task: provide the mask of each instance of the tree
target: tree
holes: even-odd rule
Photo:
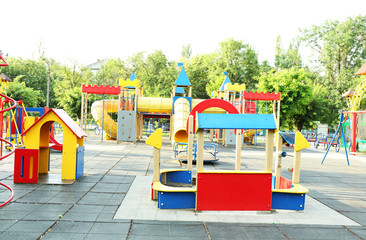
[[[259,75],[259,69],[258,56],[256,52],[247,44],[243,44],[242,41],[237,41],[233,39],[229,39],[225,41],[220,43],[219,58],[218,64],[220,64],[223,70],[222,72],[227,71],[230,79],[234,83],[245,83],[248,90],[254,90],[257,83],[256,77]]]
[[[329,102],[332,112],[330,117],[334,119],[338,118],[340,109],[347,109],[345,100],[340,97],[350,88],[355,88],[357,83],[353,74],[362,66],[366,57],[366,16],[358,16],[354,18],[348,18],[343,22],[330,20],[319,26],[313,26],[309,28],[301,30],[301,39],[312,51],[314,68],[320,73],[317,82],[328,87],[328,98],[333,100]]]
[[[292,68],[290,69],[284,69],[278,72],[265,73],[260,76],[258,85],[260,91],[267,92],[281,92],[281,116],[281,129],[293,129],[295,128],[300,131],[305,127],[311,127],[315,121],[325,118],[327,107],[326,103],[322,102],[322,95],[318,96],[313,94],[320,93],[321,87],[317,86],[315,90],[314,87],[310,74],[304,70],[306,69]]]
[[[283,49],[281,44],[281,40],[280,36],[278,36],[276,42],[275,64],[276,69],[283,69],[287,68],[298,67],[296,68],[302,67],[302,61],[301,56],[299,52],[300,42],[298,41],[292,40],[289,46],[288,50]]]
[[[24,103],[26,107],[40,107],[39,103],[42,99],[40,90],[34,90],[33,88],[27,87],[26,86],[24,82],[20,82],[20,79],[24,76],[20,75],[19,75],[11,82],[8,84],[7,91],[6,95],[14,99],[15,100],[22,100]]]
[[[70,117],[80,119],[81,117],[81,87],[76,87],[74,88],[65,90],[64,93],[64,97],[60,99],[59,106],[67,112],[70,116]]]
[[[106,63],[102,65],[101,70],[98,72],[97,77],[97,81],[98,85],[111,86],[118,86],[119,84],[119,80],[121,79],[125,80],[130,77],[129,73],[129,69],[127,68],[125,64],[122,60],[118,58],[119,59],[109,59]]]
[[[182,46],[181,57],[183,58],[187,58],[188,60],[191,56],[192,54],[192,51],[191,44],[187,44]]]

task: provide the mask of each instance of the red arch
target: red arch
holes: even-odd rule
[[[190,113],[189,116],[193,116],[194,119],[193,124],[193,132],[195,132],[196,114],[197,113],[201,113],[205,110],[209,108],[214,107],[220,108],[226,111],[230,114],[239,114],[239,112],[232,104],[225,100],[219,99],[208,99],[201,102],[194,107]],[[189,132],[188,124],[189,122],[187,118],[187,124],[186,131]]]

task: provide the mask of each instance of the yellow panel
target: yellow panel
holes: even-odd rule
[[[75,180],[76,176],[76,159],[77,143],[77,139],[74,134],[70,131],[65,131],[66,127],[62,126],[64,131],[63,136],[63,142],[62,163],[62,179],[65,180]]]
[[[240,85],[236,83],[234,84],[229,83],[225,85],[225,91],[236,91],[238,92],[245,91],[245,84],[240,84]]]
[[[154,133],[146,140],[146,144],[150,145],[158,149],[160,149],[162,144],[162,128],[157,128],[159,129],[156,129]]]
[[[129,86],[137,88],[140,86],[139,81],[140,80],[136,79],[132,81],[128,79],[126,80],[120,79],[119,82],[119,86],[124,87],[122,88]]]
[[[294,149],[296,152],[306,148],[310,147],[310,144],[302,134],[302,133],[298,131],[299,132],[296,132],[295,136],[295,140]]]

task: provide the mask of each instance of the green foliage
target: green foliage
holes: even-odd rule
[[[13,82],[8,83],[7,91],[6,95],[14,99],[15,100],[22,100],[24,103],[26,107],[37,107],[39,106],[39,102],[42,100],[41,96],[41,92],[38,90],[34,90],[33,88],[27,87],[26,86],[24,82],[20,82],[21,78],[25,77],[22,75],[20,75],[15,78]]]
[[[64,97],[60,98],[59,107],[60,107],[66,111],[71,117],[75,119],[75,118],[80,119],[81,117],[81,87],[76,87],[74,88],[65,90],[64,93]]]
[[[276,42],[275,64],[276,69],[283,69],[295,67],[302,67],[302,61],[301,57],[299,53],[300,42],[293,40],[290,44],[288,50],[283,49],[281,45],[281,40],[280,36],[278,36]]]
[[[311,127],[315,120],[319,120],[318,118],[321,114],[325,115],[326,108],[319,108],[324,103],[313,93],[317,94],[320,90],[319,87],[314,88],[313,82],[310,74],[303,69],[295,68],[285,69],[278,72],[263,73],[259,78],[258,90],[265,92],[281,92],[281,129],[295,129],[300,130],[304,127]]]
[[[247,44],[243,44],[242,41],[237,41],[233,39],[229,39],[225,41],[220,43],[219,57],[219,61],[218,63],[224,71],[228,72],[229,77],[232,83],[245,83],[248,90],[254,90],[257,83],[256,77],[259,75],[259,69],[258,56],[256,52]]]
[[[129,78],[130,77],[129,70],[126,66],[126,65],[122,60],[118,58],[119,59],[110,59],[104,64],[102,66],[100,72],[99,70],[96,79],[97,77],[97,85],[112,86],[118,86],[119,84],[119,80],[121,79],[125,80]]]

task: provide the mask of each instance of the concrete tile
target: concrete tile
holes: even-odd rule
[[[113,234],[104,234],[90,233],[86,236],[85,240],[119,240],[126,239],[126,235],[122,234],[123,235]]]
[[[3,240],[23,240],[38,239],[42,236],[43,232],[42,233],[32,232],[12,232],[6,231],[1,233],[0,234],[0,239]]]
[[[0,220],[0,232],[4,231],[16,223],[18,221],[12,220]]]
[[[51,232],[70,233],[80,233],[87,234],[90,230],[94,224],[93,222],[83,222],[69,221],[71,222],[65,221],[60,221],[52,228]]]
[[[114,234],[119,234],[123,235],[124,234],[127,236],[130,227],[130,223],[100,223],[96,222],[90,231],[90,233],[95,233]]]
[[[177,224],[171,223],[169,226],[169,232],[171,237],[183,237],[181,236],[190,237],[207,237],[207,232],[206,234],[205,226],[202,224],[196,224],[198,223],[192,224],[186,224],[188,225],[182,224]]]
[[[39,233],[43,233],[53,225],[54,221],[19,221],[13,225],[9,228],[6,230],[9,232],[16,232]]]
[[[56,240],[54,239],[61,240],[84,240],[86,236],[86,234],[80,233],[68,233],[52,232],[52,231],[48,233],[41,239],[48,240]]]
[[[88,213],[72,212],[68,212],[60,219],[63,221],[80,221],[95,222],[99,215],[99,213]]]
[[[169,224],[133,224],[132,228],[131,235],[150,236],[150,235],[161,236],[165,236],[169,235]]]

